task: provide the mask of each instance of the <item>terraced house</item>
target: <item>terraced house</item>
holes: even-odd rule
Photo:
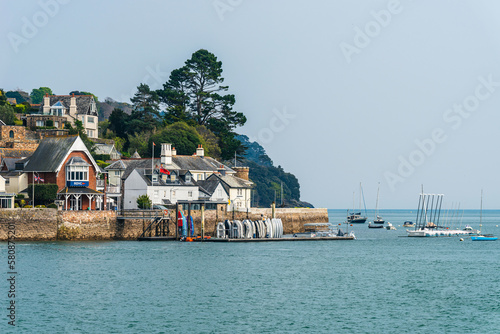
[[[131,209],[137,209],[136,198],[141,195],[148,195],[153,204],[174,204],[180,201],[194,202],[199,201],[206,201],[206,209],[215,209],[217,204],[226,203],[228,210],[248,210],[251,205],[250,197],[253,184],[248,178],[248,168],[242,167],[243,171],[230,168],[210,157],[205,156],[203,146],[199,146],[193,155],[178,155],[170,143],[163,143],[161,147],[161,155],[159,159],[125,159],[119,160],[105,168],[109,176],[109,185],[107,195],[114,200],[118,208]]]

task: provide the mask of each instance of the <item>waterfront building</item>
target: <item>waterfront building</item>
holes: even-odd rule
[[[57,198],[62,206],[63,210],[91,210],[102,209],[104,206],[104,193],[96,190],[98,176],[100,169],[82,140],[79,136],[59,136],[57,137],[48,137],[43,139],[37,149],[29,159],[24,170],[28,177],[28,182],[32,183],[57,184],[58,188]]]
[[[119,208],[130,209],[137,209],[136,198],[141,195],[148,195],[153,204],[174,204],[180,201],[189,201],[206,200],[215,202],[213,206],[207,204],[207,208],[215,208],[215,204],[223,202],[228,204],[228,210],[245,210],[250,208],[250,193],[254,183],[248,180],[248,168],[243,166],[241,170],[235,170],[204,154],[204,148],[200,145],[193,155],[178,155],[170,143],[162,143],[161,148],[161,155],[159,159],[119,159],[104,169],[108,172],[109,182],[107,196],[115,200]]]

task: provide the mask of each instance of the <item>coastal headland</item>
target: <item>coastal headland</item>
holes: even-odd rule
[[[16,224],[16,240],[21,241],[87,240],[136,240],[142,233],[151,221],[150,214],[144,211],[128,212],[123,217],[118,215],[115,211],[59,211],[55,209],[41,208],[18,209],[0,210],[0,241],[8,241],[8,225]],[[305,223],[313,223],[328,222],[328,213],[326,208],[276,208],[275,216],[282,219],[285,234],[297,233],[303,231]],[[272,213],[270,208],[253,208],[247,212],[230,212],[215,210],[205,210],[205,235],[213,236],[217,222],[227,219],[235,219],[242,220],[247,219],[256,220],[271,217]],[[201,211],[192,209],[191,213],[194,223],[195,233],[200,235],[201,227]],[[175,210],[170,210],[168,214],[170,221],[167,235],[175,237]],[[162,211],[151,211],[156,215],[164,215]]]

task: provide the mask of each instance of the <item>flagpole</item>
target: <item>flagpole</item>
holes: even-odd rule
[[[152,144],[152,158],[151,167],[152,165],[151,171],[152,175],[151,173],[151,182],[153,186],[153,173],[154,157],[154,147],[155,145],[153,141]]]
[[[32,192],[32,196],[33,196],[32,201],[32,205],[33,209],[35,207],[34,192],[34,186],[35,188],[34,179],[34,170],[32,173],[32,187],[33,187]]]

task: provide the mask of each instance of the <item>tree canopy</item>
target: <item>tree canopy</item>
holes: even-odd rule
[[[46,94],[53,95],[52,90],[48,87],[40,87],[37,89],[33,89],[31,92],[30,96],[33,104],[38,104],[42,103],[44,95]]]
[[[171,72],[169,79],[158,92],[159,99],[166,107],[165,119],[168,124],[177,121],[183,121],[190,124],[204,125],[220,138],[219,145],[222,150],[221,154],[223,158],[229,158],[236,152],[242,153],[239,141],[235,138],[234,128],[245,125],[246,117],[240,112],[234,111],[235,98],[233,94],[223,94],[228,90],[228,86],[223,86],[224,79],[222,75],[222,62],[217,60],[215,55],[206,50],[202,49],[192,54],[191,58],[186,61],[184,66]]]

